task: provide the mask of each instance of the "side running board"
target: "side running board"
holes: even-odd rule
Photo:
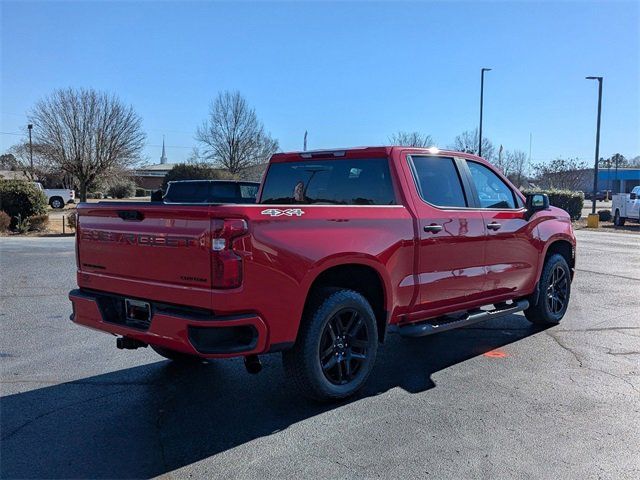
[[[492,310],[485,311],[481,310],[477,310],[471,311],[461,317],[454,318],[443,316],[426,322],[422,322],[399,326],[394,330],[402,336],[413,337],[418,337],[425,336],[470,325],[489,319],[510,315],[525,310],[530,306],[528,300],[518,300],[511,304],[504,304]]]

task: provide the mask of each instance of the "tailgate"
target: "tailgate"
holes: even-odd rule
[[[126,278],[186,286],[211,287],[210,231],[209,206],[180,206],[172,207],[164,205],[109,203],[111,204],[83,205],[78,208],[78,268],[82,271]]]

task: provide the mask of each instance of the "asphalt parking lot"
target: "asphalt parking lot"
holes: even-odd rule
[[[291,394],[278,355],[264,358],[264,371],[255,377],[245,373],[241,360],[225,360],[188,368],[175,366],[148,349],[117,351],[114,338],[70,323],[67,291],[75,286],[73,238],[0,238],[0,357],[2,361],[0,412],[0,473],[3,478],[145,478],[149,477],[244,478],[640,478],[640,236],[621,233],[590,232],[578,231],[578,264],[569,311],[560,325],[546,330],[533,329],[521,314],[417,340],[392,336],[381,350],[376,367],[363,393],[351,402],[319,406]]]

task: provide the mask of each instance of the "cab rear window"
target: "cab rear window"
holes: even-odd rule
[[[397,203],[390,175],[388,160],[383,158],[380,159],[336,159],[321,161],[313,160],[297,162],[275,163],[270,165],[264,184],[261,199],[261,204],[326,204],[349,205],[393,205]]]

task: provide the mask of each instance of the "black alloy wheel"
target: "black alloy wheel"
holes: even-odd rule
[[[524,312],[527,319],[534,324],[543,325],[553,325],[559,323],[564,316],[567,310],[569,302],[571,290],[571,271],[567,261],[562,255],[556,253],[549,256],[546,260],[541,273],[538,284],[538,293],[528,297],[529,302],[529,306]]]
[[[555,315],[559,314],[565,307],[568,300],[568,289],[569,281],[566,273],[561,265],[556,265],[552,270],[549,284],[547,288],[546,296],[547,306],[550,312]]]
[[[285,369],[293,384],[301,394],[318,401],[331,401],[345,398],[355,394],[364,385],[374,366],[378,344],[377,321],[371,305],[361,293],[352,290],[333,287],[324,287],[313,292],[303,315],[296,341],[292,348],[283,352],[283,362]]]
[[[368,357],[368,347],[370,343],[368,328],[363,318],[357,310],[348,308],[340,311],[330,318],[325,327],[321,339],[319,353],[321,366],[325,377],[332,383],[336,385],[342,385],[350,382],[357,376],[361,367]]]

